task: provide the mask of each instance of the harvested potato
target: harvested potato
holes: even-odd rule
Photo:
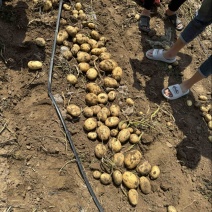
[[[141,152],[137,150],[132,150],[128,152],[127,152],[125,156],[124,163],[126,167],[126,168],[131,169],[133,169],[140,163],[142,156]]]
[[[139,163],[136,168],[136,170],[140,175],[144,176],[149,174],[151,170],[151,165],[148,161],[144,161],[144,162]]]
[[[91,29],[95,29],[95,24],[90,22],[90,23],[87,24],[87,26]]]
[[[103,41],[99,41],[97,42],[98,48],[101,48],[105,46],[105,43]]]
[[[98,99],[96,94],[92,93],[88,93],[87,95],[86,93],[85,99],[86,103],[91,106],[98,104]]]
[[[129,189],[135,189],[137,188],[139,184],[139,180],[137,176],[131,172],[127,171],[126,170],[123,174],[123,182],[125,186]]]
[[[94,130],[97,126],[97,120],[96,119],[91,117],[91,118],[86,119],[84,123],[84,128],[86,131],[90,131]]]
[[[98,105],[95,105],[90,108],[93,110],[93,114],[95,115],[99,114],[98,113],[101,109],[102,108]]]
[[[96,170],[93,172],[93,177],[96,179],[100,179],[100,177],[102,173],[100,171]]]
[[[90,82],[92,83],[88,83],[86,86],[86,90],[91,93],[93,93],[97,95],[101,93],[101,89],[96,83]]]
[[[121,185],[122,181],[122,174],[119,170],[115,170],[112,175],[113,181],[116,186],[117,186]]]
[[[43,11],[50,11],[48,10],[52,9],[52,2],[49,0],[47,0],[43,2]]]
[[[93,111],[91,107],[85,107],[83,110],[83,115],[88,118],[93,116]]]
[[[70,47],[71,45],[71,44],[68,40],[64,40],[63,43],[64,46],[66,47]]]
[[[119,116],[121,111],[120,112],[120,107],[118,105],[112,104],[114,105],[111,105],[109,109],[110,109],[110,112],[111,116],[117,116],[115,117]]]
[[[122,77],[123,73],[123,71],[121,67],[118,66],[116,67],[112,70],[112,77],[118,81],[120,81]]]
[[[151,191],[151,186],[150,182],[147,177],[141,176],[139,182],[140,180],[140,188],[142,192],[142,193],[147,194],[149,194]]]
[[[158,166],[154,165],[156,166],[153,166],[149,174],[150,178],[153,179],[153,180],[158,178],[160,174],[160,170]]]
[[[35,70],[42,69],[43,64],[41,63],[43,62],[37,61],[29,61],[28,64],[28,68],[32,70]]]
[[[91,49],[90,45],[87,43],[83,43],[82,45],[81,43],[80,50],[85,52],[89,52]]]
[[[110,91],[108,94],[108,100],[110,101],[114,101],[117,95],[115,91]]]
[[[86,52],[79,51],[77,54],[77,60],[79,63],[82,62],[89,62],[91,58],[90,54]]]
[[[94,55],[98,56],[102,53],[102,49],[98,48],[94,48],[91,50],[91,54]]]
[[[70,59],[71,61],[72,55],[72,54],[70,50],[65,50],[67,51],[62,51],[62,55],[65,59],[69,61]]]
[[[90,140],[95,140],[97,137],[97,133],[95,132],[89,132],[87,136]]]
[[[98,74],[97,70],[95,68],[92,68],[88,69],[86,73],[86,77],[90,80],[95,80],[97,78]]]
[[[111,57],[112,57],[110,53],[106,52],[102,52],[99,56],[99,60],[101,61],[111,59]],[[97,44],[98,46],[98,43]]]
[[[94,151],[95,151],[95,153],[96,157],[100,159],[106,155],[107,151],[107,149],[105,145],[101,144],[97,144]]]
[[[81,44],[86,43],[88,43],[89,39],[86,35],[78,33],[77,35],[76,33],[76,42],[81,45]]]
[[[90,65],[89,64],[85,62],[82,62],[78,64],[79,69],[83,72],[87,72],[90,68]]]
[[[204,106],[200,106],[200,110],[203,112],[208,112],[208,108]]]
[[[63,4],[63,9],[67,11],[70,11],[71,10],[71,6],[67,4]]]
[[[108,59],[101,61],[99,64],[100,69],[101,69],[106,72],[112,72],[114,68],[115,68],[119,65],[112,59]]]
[[[126,102],[129,106],[133,106],[134,105],[134,101],[130,98],[128,98],[127,97]]]
[[[204,117],[207,123],[208,122],[212,120],[212,116],[209,114],[205,114]]]
[[[177,212],[177,211],[175,207],[170,205],[169,207],[168,205],[167,212]]]
[[[98,94],[97,98],[98,96],[98,102],[101,104],[106,104],[108,101],[108,95],[105,93],[102,93]]]
[[[96,30],[92,30],[90,34],[92,38],[98,41],[100,39],[100,35]]]
[[[73,44],[73,47],[71,49],[72,54],[75,56],[76,56],[80,49],[80,46],[77,44]]]
[[[128,129],[130,133],[133,133],[134,131],[132,127],[128,127],[125,129]]]
[[[129,139],[130,143],[135,144],[139,143],[140,139],[140,138],[137,134],[133,133],[130,135],[130,141]],[[129,129],[129,128],[128,127],[128,129]]]
[[[100,178],[100,182],[104,185],[109,185],[112,181],[111,175],[107,173],[102,173],[104,174],[101,174]]]
[[[75,85],[77,82],[78,81],[76,76],[73,74],[68,74],[67,77],[67,81],[71,83],[73,85]]]
[[[76,10],[78,10],[78,11],[82,9],[82,4],[79,2],[78,1],[75,5]]]
[[[114,164],[119,167],[123,166],[124,162],[124,154],[122,153],[116,153],[115,155],[114,153],[113,160]]]
[[[73,15],[76,14],[78,15],[79,11],[78,13],[78,10],[74,9],[73,11],[72,9],[72,13]]]
[[[46,44],[46,42],[44,38],[39,37],[35,39],[35,42],[37,46],[44,47]]]
[[[110,135],[113,137],[116,137],[117,136],[119,131],[117,129],[113,129],[110,131]]]
[[[199,96],[199,100],[206,101],[208,100],[207,96],[201,95]]]
[[[96,131],[99,139],[102,141],[105,141],[109,139],[110,133],[110,129],[106,126],[104,125],[100,125],[102,126],[98,127]]]
[[[118,87],[118,83],[114,78],[108,77],[106,77],[102,80],[104,81],[104,85],[105,87],[116,88]]]
[[[105,125],[109,127],[110,128],[116,127],[117,126],[119,122],[119,118],[115,116],[110,116],[112,117],[108,117],[105,121]]]
[[[128,192],[128,197],[130,204],[133,204],[131,205],[136,206],[138,203],[138,194],[137,190],[133,189],[130,189]]]
[[[212,129],[212,121],[209,121],[208,124],[208,128],[211,129]]]
[[[79,108],[78,106],[74,104],[71,104],[67,106],[67,112],[72,116],[76,117],[80,116],[81,112],[80,106]]]
[[[103,36],[101,36],[99,40],[104,42],[105,43],[109,41],[109,39]]]
[[[64,29],[68,32],[67,33],[72,37],[75,37],[79,30],[79,28],[78,27],[68,26]]]
[[[108,118],[110,115],[110,111],[107,107],[103,107],[102,109],[101,107],[101,111],[107,115]]]
[[[107,114],[100,110],[97,114],[97,119],[100,121],[105,122],[107,118]]]
[[[127,122],[123,121],[119,122],[118,126],[119,130],[126,129],[128,125]]]
[[[109,148],[114,152],[116,153],[120,151],[122,148],[122,146],[119,140],[113,137],[112,139],[111,137],[108,143]]]
[[[125,143],[130,137],[130,133],[128,129],[122,129],[118,134],[117,138],[118,138],[121,143]]]
[[[62,44],[64,40],[66,40],[68,38],[68,34],[66,30],[60,30],[57,35],[56,42],[57,40],[57,44]]]
[[[86,14],[83,12],[84,13],[79,13],[78,17],[79,17],[80,20],[86,20],[87,18]]]
[[[102,53],[106,53],[107,52],[107,48],[105,47],[101,47],[101,49]]]
[[[97,41],[93,39],[89,39],[88,42],[88,43],[91,47],[92,49],[97,48],[98,48],[98,46]]]

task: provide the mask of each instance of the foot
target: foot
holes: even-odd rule
[[[164,49],[162,55],[165,60],[169,60],[172,61],[176,58],[174,57],[168,57],[166,56],[166,52]],[[152,49],[146,52],[146,56],[149,58],[154,58],[154,57],[153,53],[154,49]]]
[[[184,27],[181,21],[177,15],[176,12],[170,11],[172,10],[167,9],[165,13],[165,14],[168,18],[172,24],[173,24],[176,29],[177,30],[181,31]]]
[[[150,23],[149,25],[150,21],[150,10],[148,10],[144,9],[141,14],[139,24],[139,29],[144,32],[148,32],[146,33],[150,32]]]

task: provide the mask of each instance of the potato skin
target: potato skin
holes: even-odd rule
[[[95,154],[98,159],[100,159],[106,155],[107,151],[107,149],[105,145],[101,144],[97,144],[94,150]]]
[[[160,174],[160,170],[158,166],[154,165],[156,166],[153,166],[149,174],[151,179],[155,180],[156,179],[158,178]]]
[[[106,72],[112,72],[114,68],[118,66],[118,64],[112,59],[106,59],[108,60],[104,60],[99,63],[99,65],[100,69],[101,69]]]
[[[97,95],[101,93],[101,88],[95,83],[88,83],[86,86],[86,90],[91,93],[93,93]]]
[[[92,106],[98,104],[98,98],[96,94],[92,93],[88,93],[87,95],[86,93],[85,100],[87,104]]]
[[[118,186],[121,185],[122,181],[122,174],[119,170],[115,170],[112,175],[113,180],[114,184]]]
[[[119,122],[119,118],[115,116],[110,116],[112,117],[108,117],[105,122],[105,125],[109,127],[109,128],[116,127],[117,126]]]
[[[131,151],[126,153],[124,161],[124,163],[126,167],[126,168],[130,169],[134,169],[139,163],[142,157],[141,151],[140,153],[138,150],[133,150]]]
[[[136,170],[140,175],[145,176],[149,174],[151,170],[151,165],[148,161],[144,161],[144,162],[139,163],[136,168]]]
[[[139,180],[137,176],[131,172],[127,171],[126,170],[123,174],[123,182],[126,187],[130,189],[135,189],[137,188],[139,184]]]
[[[60,30],[57,35],[57,39],[55,40],[57,40],[57,44],[62,44],[64,40],[66,40],[68,37],[68,32],[67,34],[66,30]]]
[[[110,112],[112,116],[119,116],[121,111],[120,112],[120,107],[118,105],[112,104],[114,105],[111,105],[109,109],[110,109]]]
[[[149,194],[151,191],[151,186],[150,182],[147,177],[142,176],[139,181],[140,185],[140,190],[141,188],[142,193],[147,194]]]
[[[122,129],[119,133],[117,137],[120,141],[122,143],[126,142],[130,137],[130,133],[128,129]]]
[[[36,70],[41,69],[43,65],[42,62],[38,61],[29,61],[28,64],[28,68],[32,70]]]
[[[119,167],[123,166],[124,162],[124,154],[122,153],[116,153],[115,155],[114,153],[113,160],[114,164]]]
[[[114,78],[108,77],[106,77],[102,80],[104,81],[104,85],[105,87],[116,88],[118,87],[118,83]]]
[[[119,152],[122,148],[122,146],[119,140],[113,137],[114,138],[110,138],[108,145],[111,150],[116,153],[117,152]]]
[[[122,77],[123,73],[123,71],[121,67],[118,66],[116,67],[112,70],[112,77],[118,81],[120,81]]]
[[[110,133],[110,129],[106,126],[104,125],[100,125],[102,126],[98,127],[96,132],[97,132],[98,137],[101,141],[105,141],[109,139]]]
[[[128,192],[128,197],[130,204],[133,204],[131,205],[136,206],[138,203],[138,194],[137,190],[133,189],[130,189]]]
[[[85,120],[84,124],[84,128],[86,131],[90,131],[94,130],[97,126],[97,122],[95,118],[89,118]]]
[[[105,185],[109,185],[112,181],[111,175],[106,173],[102,173],[104,174],[101,174],[100,178],[100,182]]]
[[[79,63],[82,62],[89,62],[91,59],[91,57],[89,53],[80,51],[77,53],[77,60]]]
[[[76,117],[80,116],[81,112],[81,110],[77,105],[71,104],[67,106],[67,112],[72,116]]]

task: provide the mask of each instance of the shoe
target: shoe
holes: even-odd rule
[[[177,15],[178,14],[169,15],[165,14],[166,16],[169,20],[174,26],[176,30],[181,31],[184,27],[181,21]]]
[[[139,29],[144,32],[149,33],[151,31],[150,26],[150,17],[148,16],[142,15],[140,16],[139,25]]]

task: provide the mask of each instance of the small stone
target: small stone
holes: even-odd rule
[[[187,106],[191,107],[193,103],[192,104],[192,100],[187,100]]]
[[[172,69],[172,65],[168,65],[168,69],[171,70]]]
[[[28,191],[32,190],[32,188],[33,187],[29,186],[27,188]]]

